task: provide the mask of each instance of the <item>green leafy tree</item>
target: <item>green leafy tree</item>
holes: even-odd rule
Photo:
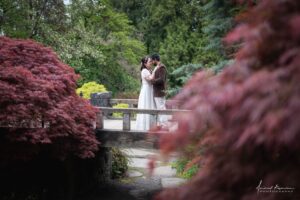
[[[145,55],[145,48],[142,42],[138,41],[138,36],[135,31],[135,27],[130,24],[130,22],[125,14],[116,12],[110,5],[109,1],[92,1],[74,0],[66,7],[63,0],[56,0],[43,1],[31,0],[27,1],[23,0],[14,0],[12,1],[4,0],[0,2],[0,20],[1,24],[0,33],[11,37],[24,38],[31,38],[50,46],[54,49],[62,60],[74,68],[76,72],[80,74],[81,78],[78,82],[79,86],[86,82],[93,81],[100,82],[106,85],[108,89],[114,92],[134,91],[138,90],[138,69],[139,59]]]
[[[210,67],[214,66],[223,61],[229,58],[226,55],[224,47],[222,43],[222,39],[227,32],[232,28],[233,24],[233,16],[240,12],[241,8],[232,4],[232,2],[223,0],[207,0],[201,7],[201,12],[203,13],[202,18],[202,26],[201,31],[202,35],[201,40],[201,45],[197,48],[199,48],[197,56],[194,59],[195,62],[202,62],[205,66]]]
[[[174,70],[170,75],[170,88],[172,88],[168,90],[168,94],[169,96],[173,96],[180,92],[180,91],[183,86],[189,79],[194,73],[195,71],[199,70],[204,69],[203,65],[199,64],[186,64],[188,65],[184,65]]]
[[[206,68],[216,68],[216,71],[220,71],[224,65],[228,62],[228,57],[222,43],[221,39],[233,25],[233,17],[241,10],[240,6],[233,5],[231,1],[219,0],[204,0],[200,1],[192,0],[187,1],[183,0],[168,0],[164,1],[152,0],[146,0],[142,2],[139,0],[131,0],[128,5],[123,1],[113,1],[112,5],[118,10],[128,14],[129,17],[142,34],[142,38],[147,48],[148,53],[159,52],[162,58],[162,62],[166,65],[170,73],[169,78],[169,88],[174,91],[181,87],[182,83],[178,84],[177,80],[183,77],[176,77],[176,74],[171,73],[178,68],[184,68],[190,63],[197,64]],[[188,75],[183,79],[188,80],[191,74],[186,74]]]
[[[74,67],[83,77],[82,82],[93,81],[97,81],[106,85],[108,89],[114,92],[121,92],[127,90],[138,90],[138,80],[136,79],[138,72],[136,64],[139,63],[139,59],[145,54],[145,49],[142,43],[136,39],[134,28],[130,23],[126,15],[122,13],[118,13],[114,11],[108,2],[86,1],[77,0],[72,2],[69,9],[71,22],[73,24],[80,24],[78,31],[85,30],[88,32],[91,37],[87,36],[83,33],[79,39],[85,38],[89,41],[91,45],[89,49],[90,54],[86,54],[82,56],[80,62],[75,64]],[[90,51],[99,52],[94,54]]]
[[[0,3],[0,32],[5,35],[11,37],[23,38],[42,39],[48,37],[46,29],[51,29],[57,32],[64,32],[66,29],[66,9],[63,0],[49,0],[45,1],[33,0],[2,0]]]
[[[190,27],[185,21],[181,19],[177,19],[175,24],[172,24],[167,27],[166,28],[168,34],[165,40],[161,43],[160,52],[162,56],[162,60],[167,66],[169,71],[173,71],[177,68],[181,66],[192,62],[194,58],[197,54],[199,48],[194,44],[199,42],[200,34],[194,31],[190,31]]]

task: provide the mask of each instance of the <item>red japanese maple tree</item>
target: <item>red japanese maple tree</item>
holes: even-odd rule
[[[157,200],[165,199],[182,200],[251,199],[300,199],[299,191],[300,183],[300,93],[300,0],[264,0],[240,17],[240,24],[225,38],[225,42],[243,42],[243,47],[236,53],[235,63],[216,76],[205,72],[199,72],[186,84],[183,90],[175,99],[184,102],[181,108],[193,110],[188,115],[176,117],[179,119],[179,130],[174,134],[164,136],[161,141],[161,151],[168,152],[178,150],[184,152],[185,147],[189,145],[197,149],[194,153],[195,162],[201,162],[203,167],[195,177],[188,183],[178,188],[165,190],[156,197]],[[263,193],[261,187],[273,187],[273,189]],[[277,189],[289,186],[289,191]],[[199,151],[205,148],[205,153]]]
[[[1,130],[0,153],[0,162],[16,159],[27,159],[38,153],[43,147],[47,147],[49,152],[56,158],[63,158],[69,155],[75,155],[83,158],[92,157],[98,147],[98,143],[93,132],[93,123],[95,120],[95,111],[90,104],[75,94],[77,76],[73,69],[60,61],[55,53],[50,49],[34,41],[28,40],[17,40],[4,37],[0,37],[0,126]]]

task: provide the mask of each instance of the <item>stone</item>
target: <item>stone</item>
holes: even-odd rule
[[[162,187],[165,188],[176,187],[186,182],[186,180],[181,178],[171,177],[173,178],[168,177],[170,178],[162,178],[161,181]]]
[[[138,171],[128,171],[127,174],[128,177],[140,177],[144,175],[140,172]]]
[[[136,168],[146,168],[144,169],[148,168],[148,165],[149,159],[145,158],[147,159],[143,158],[130,158],[129,161],[129,167]]]
[[[122,125],[123,121],[121,120],[109,119],[105,119],[104,124],[104,129],[122,130],[123,124]],[[131,126],[130,124],[131,130],[134,130],[136,126],[136,121],[131,120]]]
[[[161,190],[161,186],[160,179],[154,178],[139,178],[132,184],[134,185],[134,189],[133,189],[128,193],[139,199],[143,200],[148,199],[153,199],[154,195],[159,191]]]
[[[149,158],[154,156],[158,154],[160,152],[156,150],[142,149],[143,148],[136,149],[138,148],[124,148],[120,150],[122,151],[122,152],[126,154],[126,156],[130,157],[141,158]]]
[[[174,169],[170,166],[162,166],[154,168],[153,175],[153,176],[160,177],[172,177],[176,176],[176,170]]]
[[[93,106],[102,107],[111,107],[110,102],[111,96],[112,98],[112,93],[110,92],[102,92],[100,93],[93,93],[92,92],[90,101]]]

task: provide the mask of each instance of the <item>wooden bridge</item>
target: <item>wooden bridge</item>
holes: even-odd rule
[[[129,108],[96,107],[100,110],[97,115],[96,126],[96,132],[97,138],[101,141],[101,145],[105,147],[116,147],[139,148],[158,148],[158,134],[151,134],[151,131],[146,131],[136,130],[131,126],[135,124],[135,122],[132,117],[136,114],[148,114],[152,115],[155,120],[155,125],[157,122],[158,115],[173,115],[179,113],[183,113],[188,112],[187,110],[169,109],[165,110],[149,109],[140,109],[134,108],[137,104],[137,99],[110,99],[110,104],[125,103],[129,104]],[[117,119],[110,117],[110,113],[122,113],[123,118]],[[172,124],[174,129],[176,129],[176,122],[173,121]],[[159,133],[166,133],[169,131],[159,131]],[[169,100],[166,104],[170,104]]]
[[[149,131],[135,130],[135,119],[136,114],[148,114],[153,116],[154,121],[154,125],[157,124],[157,120],[159,115],[168,115],[173,116],[174,114],[190,112],[187,110],[180,110],[176,108],[176,104],[172,103],[170,104],[174,106],[166,110],[150,109],[137,109],[137,99],[109,99],[109,105],[111,106],[118,103],[124,103],[129,104],[129,108],[96,107],[98,109],[95,126],[95,133],[98,139],[101,143],[101,147],[112,147],[135,148],[158,148],[158,144],[159,134],[150,134],[153,133],[159,133],[164,134],[169,133],[177,129],[177,122],[173,121],[168,122],[171,128],[167,130]],[[25,121],[21,123],[11,124],[0,123],[0,127],[16,127],[45,128],[49,127],[49,123],[41,121],[35,122],[37,121]],[[111,113],[122,113],[122,118],[118,118],[112,117]],[[172,101],[167,101],[168,105]]]

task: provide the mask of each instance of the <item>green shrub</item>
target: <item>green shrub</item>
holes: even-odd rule
[[[183,158],[180,159],[172,163],[172,168],[175,168],[176,170],[176,174],[183,178],[187,179],[191,179],[198,171],[199,170],[199,166],[197,164],[193,164],[192,166],[187,168],[188,163],[189,165],[190,160]]]
[[[186,179],[190,179],[195,175],[196,175],[199,169],[199,166],[195,164],[193,165],[187,169],[183,171],[182,176],[182,177]]]
[[[90,98],[91,93],[101,92],[105,92],[107,91],[104,85],[98,84],[97,83],[93,81],[94,82],[89,82],[82,85],[82,87],[81,87],[76,90],[76,92],[79,96],[82,91],[83,97],[83,98],[87,99],[91,99]]]
[[[179,175],[183,173],[185,167],[188,161],[187,159],[181,159],[174,161],[172,164],[172,168],[175,168],[176,169],[176,173]]]
[[[128,159],[124,154],[123,152],[116,148],[112,148],[112,178],[114,179],[124,177],[125,174],[128,169]]]
[[[119,103],[121,104],[117,104],[112,107],[114,108],[129,108],[129,105],[124,103]],[[119,117],[117,118],[122,117],[123,117],[123,114],[121,113],[113,113],[113,117]]]

